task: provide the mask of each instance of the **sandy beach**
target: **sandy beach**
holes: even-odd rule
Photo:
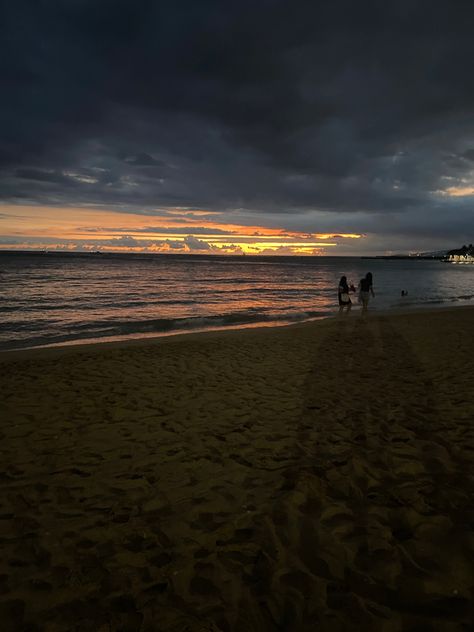
[[[346,316],[298,326],[189,335],[142,342],[36,350],[0,355],[1,380],[0,473],[0,618],[2,631],[193,631],[224,632],[307,631],[432,632],[472,630],[474,489],[474,307],[449,310]]]

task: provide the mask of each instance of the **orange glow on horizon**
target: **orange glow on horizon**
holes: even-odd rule
[[[0,231],[3,241],[0,245],[0,249],[71,250],[86,250],[142,252],[211,252],[217,254],[324,254],[324,249],[337,247],[339,239],[360,239],[364,235],[355,233],[323,233],[296,231],[258,225],[244,225],[218,221],[222,214],[216,211],[197,210],[184,208],[160,209],[151,214],[111,211],[87,207],[69,208],[30,206],[0,206]]]

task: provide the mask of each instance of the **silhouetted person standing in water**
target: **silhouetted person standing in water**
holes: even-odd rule
[[[339,311],[342,312],[346,306],[347,312],[351,309],[352,303],[349,294],[349,288],[346,276],[342,276],[339,283],[338,291],[338,295]]]
[[[362,304],[362,312],[366,312],[367,310],[370,295],[375,296],[373,289],[372,273],[368,272],[364,278],[360,280],[359,287],[359,299]]]

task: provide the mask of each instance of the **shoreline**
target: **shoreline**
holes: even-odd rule
[[[91,339],[87,342],[81,340],[64,342],[21,348],[0,350],[0,363],[14,360],[22,356],[27,357],[31,354],[61,355],[69,353],[79,353],[105,349],[118,349],[138,346],[144,347],[173,341],[177,342],[181,341],[199,339],[200,337],[244,334],[249,332],[274,331],[305,327],[311,328],[342,318],[356,318],[363,317],[358,305],[354,311],[354,307],[349,314],[345,313],[341,314],[336,310],[330,315],[292,323],[278,324],[272,323],[268,325],[261,323],[236,327],[226,327],[170,332],[159,334],[151,333],[147,335],[138,334],[129,336]],[[441,312],[474,310],[474,305],[467,305],[457,306],[449,305],[437,307],[423,307],[377,310],[370,307],[365,317],[369,318],[379,316],[401,316],[420,313],[429,314]]]

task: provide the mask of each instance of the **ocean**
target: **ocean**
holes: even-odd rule
[[[369,259],[338,257],[276,257],[180,255],[96,254],[45,253],[25,254],[0,252],[0,350],[134,338],[213,329],[281,325],[333,316],[338,311],[337,288],[340,276],[344,274],[355,284],[369,271],[373,272],[376,297],[368,305],[371,310],[449,306],[474,304],[474,267],[449,264],[437,260],[405,259]],[[355,295],[353,313],[359,309]],[[409,294],[402,298],[400,290],[406,290]]]

